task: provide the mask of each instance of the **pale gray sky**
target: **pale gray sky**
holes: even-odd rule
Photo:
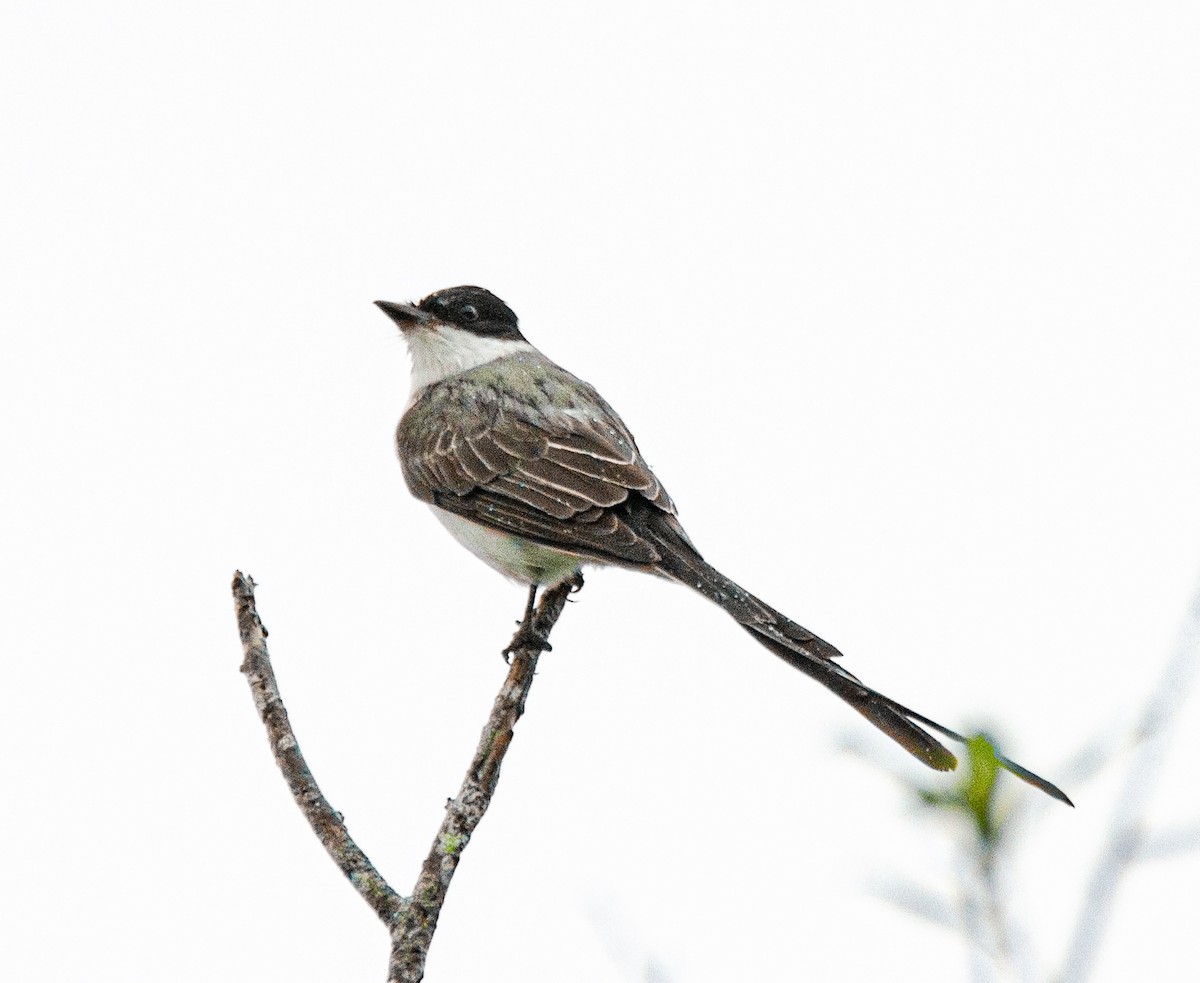
[[[390,439],[407,391],[407,356],[373,299],[407,300],[459,282],[483,284],[512,304],[530,341],[602,390],[628,422],[708,560],[847,652],[847,666],[890,695],[955,728],[989,724],[1015,757],[1055,780],[1082,744],[1130,726],[1165,661],[1200,572],[1200,287],[1200,17],[1190,5],[628,3],[63,3],[0,11],[3,324],[5,680],[5,979],[382,979],[387,938],[320,850],[277,775],[243,681],[227,583],[236,567],[254,575],[284,695],[312,767],[354,835],[399,890],[408,890],[485,719],[523,594],[458,548],[404,489]],[[918,813],[891,774],[940,782],[814,684],[775,661],[696,595],[626,572],[596,572],[555,633],[490,812],[453,883],[429,965],[429,980],[630,982],[648,959],[672,982],[967,978],[962,939],[880,902],[869,885],[894,873],[952,897],[955,870],[947,832]],[[1079,808],[1039,807],[1013,870],[1014,905],[1047,971],[1058,963],[1118,787],[1123,757],[1094,781],[1068,788]],[[1193,942],[1200,854],[1141,867],[1122,890],[1096,983],[1171,977]],[[1200,721],[1193,699],[1150,809],[1157,826],[1200,820],[1193,757]],[[839,752],[849,736],[869,757]]]

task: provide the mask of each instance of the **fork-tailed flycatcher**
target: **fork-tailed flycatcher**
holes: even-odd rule
[[[628,428],[594,388],[558,366],[525,340],[512,309],[489,291],[472,285],[439,290],[415,304],[375,302],[400,328],[412,357],[412,391],[395,437],[407,487],[465,547],[500,573],[530,587],[530,611],[535,591],[578,577],[583,564],[617,565],[659,575],[694,589],[722,608],[768,650],[828,688],[925,764],[937,770],[953,770],[957,759],[919,724],[961,743],[963,737],[868,687],[834,661],[841,652],[747,592],[704,561],[679,522],[673,502],[642,457]],[[1012,761],[997,757],[1010,772],[1068,805],[1070,800],[1055,786]]]

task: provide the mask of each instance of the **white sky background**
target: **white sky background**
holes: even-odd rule
[[[509,301],[535,345],[600,388],[630,424],[708,560],[840,647],[867,682],[953,727],[992,726],[1017,759],[1067,785],[1079,808],[1038,807],[1013,869],[1014,903],[1046,972],[1058,964],[1128,756],[1087,784],[1070,783],[1063,764],[1089,740],[1128,728],[1161,670],[1200,574],[1200,17],[1189,4],[726,4],[6,4],[0,14],[4,457],[5,917],[3,979],[383,979],[386,935],[322,852],[277,775],[243,680],[228,585],[235,567],[254,575],[282,690],[311,766],[362,846],[398,889],[407,892],[483,725],[524,593],[467,556],[407,494],[390,443],[407,390],[407,358],[393,326],[369,303],[477,282]],[[555,632],[493,804],[454,881],[429,964],[429,980],[965,980],[969,961],[961,937],[881,902],[871,885],[898,876],[954,898],[952,838],[913,805],[894,775],[944,785],[814,684],[760,650],[718,610],[682,589],[624,572],[595,572]],[[1124,885],[1095,980],[1170,977],[1193,946],[1200,854],[1140,867]],[[1157,828],[1200,819],[1193,757],[1200,721],[1191,700],[1150,806]]]

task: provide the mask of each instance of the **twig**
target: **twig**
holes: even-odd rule
[[[532,684],[541,648],[522,626],[510,646],[511,660],[508,675],[494,702],[493,708],[457,797],[446,804],[446,815],[425,861],[411,897],[392,932],[392,944],[388,983],[416,983],[422,979],[425,959],[445,897],[462,853],[489,805],[499,777],[500,768]],[[533,619],[533,631],[544,640],[558,619],[570,594],[582,586],[582,578],[545,591]]]
[[[389,930],[391,941],[388,983],[418,983],[423,977],[426,957],[444,900],[462,853],[488,807],[498,781],[500,769],[531,686],[541,648],[539,641],[547,638],[571,594],[582,586],[581,578],[545,591],[533,617],[532,634],[525,625],[510,644],[510,667],[457,798],[447,802],[446,815],[421,870],[412,896],[405,898],[392,889],[349,835],[342,816],[329,805],[301,754],[278,689],[265,642],[266,632],[256,610],[253,579],[239,572],[234,575],[232,588],[244,655],[241,671],[245,674],[277,762],[298,805],[331,858]]]
[[[256,610],[253,579],[237,571],[232,586],[239,630],[244,652],[244,660],[240,668],[250,686],[256,708],[267,729],[269,742],[278,765],[295,799],[316,835],[337,866],[385,924],[392,924],[398,916],[405,901],[392,889],[349,835],[340,812],[336,812],[322,794],[300,750],[280,694],[267,649],[266,632]]]

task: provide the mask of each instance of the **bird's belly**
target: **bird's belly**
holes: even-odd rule
[[[485,563],[505,576],[525,585],[554,586],[580,570],[582,559],[577,555],[537,544],[518,536],[488,528],[432,505],[432,512],[457,541]]]

